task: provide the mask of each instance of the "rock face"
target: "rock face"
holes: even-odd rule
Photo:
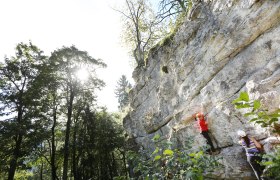
[[[165,42],[163,46],[157,46],[150,54],[145,68],[136,68],[133,74],[136,84],[130,94],[130,104],[132,109],[124,121],[124,125],[130,135],[134,137],[138,143],[147,148],[152,148],[151,138],[157,133],[177,144],[184,144],[184,139],[193,135],[197,147],[204,145],[205,141],[194,126],[195,123],[191,117],[193,113],[200,111],[208,114],[210,130],[217,141],[218,146],[222,148],[221,154],[225,170],[220,177],[227,179],[255,179],[251,169],[247,163],[244,153],[238,143],[236,133],[237,129],[243,129],[250,135],[255,137],[264,143],[267,151],[269,151],[269,142],[273,135],[269,130],[250,123],[242,116],[241,112],[236,110],[231,103],[233,99],[237,98],[241,91],[247,91],[252,99],[259,99],[263,105],[273,112],[280,108],[280,0],[274,0],[260,1],[256,0],[208,0],[197,4],[186,20],[173,37]]]

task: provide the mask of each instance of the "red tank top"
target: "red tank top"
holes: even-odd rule
[[[207,125],[205,120],[204,119],[202,120],[198,120],[198,122],[200,129],[201,133],[203,131],[208,131],[208,125]]]

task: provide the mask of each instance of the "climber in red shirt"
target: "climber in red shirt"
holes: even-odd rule
[[[197,122],[198,126],[199,126],[200,132],[206,140],[208,145],[210,146],[210,151],[211,153],[215,152],[215,149],[213,144],[209,135],[208,124],[203,113],[197,113],[193,115],[193,116]]]

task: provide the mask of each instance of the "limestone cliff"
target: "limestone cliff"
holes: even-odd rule
[[[262,128],[249,122],[240,112],[235,109],[231,103],[233,99],[237,98],[241,91],[247,91],[252,99],[260,99],[263,105],[272,111],[280,108],[280,0],[206,0],[195,5],[192,12],[173,37],[160,46],[155,47],[149,56],[146,67],[136,68],[133,74],[136,84],[130,94],[130,104],[132,109],[124,121],[124,125],[131,136],[135,137],[137,142],[147,148],[153,145],[149,140],[158,133],[174,142],[183,144],[186,137],[193,136],[198,147],[206,143],[194,126],[191,115],[199,110],[208,113],[211,131],[222,151],[219,156],[222,156],[226,171],[220,175],[225,178],[231,178],[252,177],[252,172],[245,159],[242,149],[237,143],[236,130],[243,129],[264,143],[267,151],[269,151],[269,141],[274,138],[269,129]]]

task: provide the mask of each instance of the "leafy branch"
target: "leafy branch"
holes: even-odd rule
[[[277,110],[272,113],[269,113],[268,110],[263,107],[262,106],[260,100],[250,100],[249,96],[247,92],[241,92],[238,98],[232,101],[232,104],[234,104],[236,109],[247,109],[250,111],[244,114],[245,117],[250,117],[252,118],[248,121],[251,122],[253,122],[259,124],[263,127],[272,127],[276,133],[280,134],[280,130],[278,122],[278,118],[280,117],[280,109]]]

